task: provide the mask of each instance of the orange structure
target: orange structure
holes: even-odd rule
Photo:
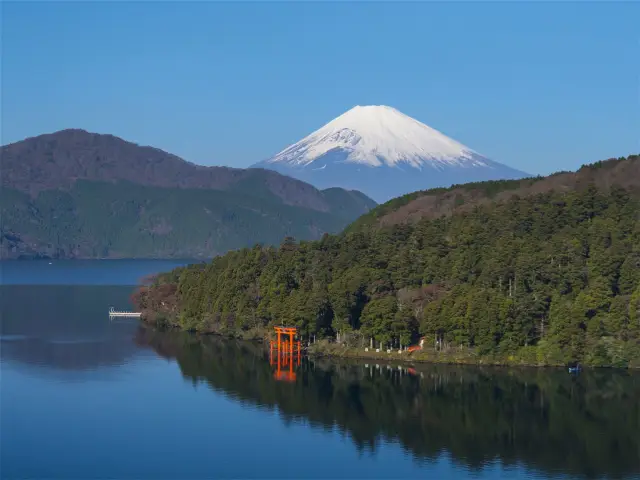
[[[274,327],[276,332],[277,338],[276,342],[270,341],[270,365],[276,365],[276,371],[274,375],[275,380],[295,381],[296,375],[293,370],[294,364],[299,367],[301,360],[301,346],[300,341],[293,341],[298,329],[294,327]],[[282,367],[289,367],[287,371],[282,371]],[[289,337],[283,339],[282,336]],[[294,354],[298,355],[294,358]],[[276,359],[274,362],[274,355]]]
[[[407,351],[410,352],[416,351],[417,350],[421,350],[423,347],[425,338],[423,337],[421,337],[418,345],[416,345],[408,347]]]

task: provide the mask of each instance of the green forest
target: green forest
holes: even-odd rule
[[[250,246],[258,242],[277,245],[287,234],[302,239],[318,239],[326,232],[338,232],[354,219],[374,206],[374,202],[358,192],[347,192],[341,189],[329,189],[316,193],[327,204],[327,212],[286,204],[255,181],[236,185],[234,191],[188,188],[165,188],[133,184],[129,182],[104,182],[79,180],[71,188],[45,190],[34,196],[11,188],[2,188],[0,195],[0,211],[2,218],[0,229],[0,251],[2,258],[37,257],[68,258],[209,258],[232,249]]]
[[[373,222],[360,222],[340,235],[324,235],[320,240],[298,242],[286,237],[278,247],[257,246],[227,253],[206,264],[193,265],[159,276],[152,285],[137,290],[134,300],[149,321],[201,332],[225,333],[255,331],[274,324],[297,325],[303,339],[327,339],[358,349],[372,345],[383,348],[402,348],[425,336],[425,355],[456,355],[484,362],[538,365],[559,365],[577,361],[590,366],[640,367],[640,179],[612,184],[616,171],[640,165],[639,156],[586,166],[588,174],[599,181],[582,182],[572,188],[540,188],[521,196],[517,189],[499,201],[477,202],[449,215],[439,215],[382,226]],[[507,182],[487,182],[473,186],[488,195],[514,186]],[[367,214],[371,218],[391,209],[388,203]]]

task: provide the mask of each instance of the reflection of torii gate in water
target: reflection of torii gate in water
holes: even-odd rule
[[[279,327],[274,327],[277,337],[277,342],[270,341],[270,365],[276,365],[276,372],[274,372],[274,378],[277,380],[292,381],[296,381],[296,375],[293,369],[295,361],[295,366],[299,366],[301,362],[301,346],[300,341],[294,342],[294,338],[297,332],[297,327]],[[287,371],[282,371],[282,367],[289,367]],[[274,352],[277,359],[274,362]],[[286,336],[290,337],[287,340]]]

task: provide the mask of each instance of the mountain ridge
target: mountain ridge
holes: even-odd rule
[[[377,204],[360,192],[332,188],[324,191],[276,172],[200,166],[153,147],[140,146],[111,135],[95,134],[77,128],[29,138],[0,148],[2,167],[0,202],[0,258],[206,258],[258,243],[278,244],[283,237],[291,236],[301,240],[317,239],[326,233],[338,233],[353,220]]]
[[[66,129],[52,133],[35,136],[0,147],[3,174],[0,180],[2,187],[15,189],[34,195],[44,190],[70,187],[73,182],[80,179],[92,181],[126,181],[146,186],[172,188],[208,188],[224,191],[239,191],[252,194],[261,193],[274,195],[287,205],[305,207],[328,213],[330,207],[320,190],[304,182],[269,170],[260,173],[254,169],[244,169],[221,166],[202,166],[152,146],[139,145],[110,134],[99,134],[80,129]]]
[[[582,165],[576,172],[561,171],[547,176],[540,176],[521,179],[478,182],[414,192],[379,205],[353,222],[346,230],[352,232],[363,228],[388,227],[393,225],[414,223],[424,219],[434,219],[460,213],[470,212],[475,208],[492,203],[507,201],[515,196],[522,198],[553,192],[581,191],[592,185],[607,192],[613,185],[633,190],[640,190],[640,154],[625,156]]]

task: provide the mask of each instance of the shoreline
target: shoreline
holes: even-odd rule
[[[340,347],[332,346],[332,351],[323,351],[312,346],[305,351],[309,357],[318,358],[365,360],[400,363],[408,365],[414,364],[419,365],[450,365],[463,366],[521,368],[544,369],[549,368],[566,370],[568,366],[564,364],[545,363],[545,364],[525,362],[516,360],[494,359],[487,357],[483,357],[445,352],[438,353],[430,351],[420,351],[412,353],[397,353],[397,351],[388,352],[366,352],[347,347]],[[640,371],[640,366],[630,366],[622,367],[610,365],[597,366],[580,364],[580,370],[610,369],[620,371]]]
[[[537,364],[484,357],[470,354],[466,352],[462,353],[452,352],[438,352],[427,350],[418,351],[410,353],[406,352],[400,353],[393,349],[390,353],[384,352],[368,352],[350,347],[342,347],[334,345],[312,347],[306,352],[310,356],[320,358],[332,358],[366,360],[403,363],[404,364],[475,366],[510,367],[545,368],[557,368],[564,369],[567,365],[557,364]],[[625,370],[630,368],[606,367],[621,370]],[[599,368],[581,366],[581,368]]]
[[[458,351],[436,352],[428,349],[419,351],[398,353],[397,349],[388,353],[384,351],[379,352],[371,351],[367,352],[358,348],[341,346],[324,340],[320,340],[301,349],[308,357],[315,358],[364,360],[401,363],[406,365],[419,364],[495,367],[506,367],[567,369],[567,365],[558,363],[538,363],[528,362],[514,356],[507,358],[483,357],[468,351]],[[214,336],[260,344],[268,351],[268,342],[273,339],[262,329],[243,332],[210,332],[186,331],[195,336]],[[623,367],[611,365],[594,366],[580,363],[580,368],[592,370],[602,368],[622,371],[627,370],[636,371],[640,370],[640,366],[630,365]],[[177,325],[160,327],[142,320],[141,323],[150,328],[181,332],[186,332]]]

